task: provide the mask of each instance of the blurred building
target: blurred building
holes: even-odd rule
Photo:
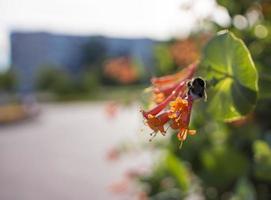
[[[153,58],[153,48],[156,43],[157,42],[152,40],[143,38],[129,39],[113,38],[98,36],[75,36],[37,32],[12,32],[10,37],[11,43],[11,62],[13,70],[17,73],[21,92],[32,92],[35,88],[35,80],[42,68],[51,67],[60,68],[75,76],[84,70],[84,66],[87,62],[86,55],[86,48],[98,44],[104,48],[106,53],[106,58],[122,57],[125,56],[136,60],[149,71],[152,71],[154,59]],[[100,49],[93,47],[95,51],[99,53]]]

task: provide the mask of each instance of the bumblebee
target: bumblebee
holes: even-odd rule
[[[206,84],[205,79],[204,81],[201,77],[198,77],[194,78],[187,83],[188,91],[188,95],[191,95],[194,100],[197,99],[203,98],[206,102],[207,98],[206,89]]]

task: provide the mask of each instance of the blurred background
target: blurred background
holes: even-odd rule
[[[100,0],[22,0],[0,0],[0,199],[6,200],[25,199],[190,199],[271,199],[271,111],[271,56],[271,3],[267,0],[241,0],[237,1],[223,0],[116,0],[112,1]],[[202,47],[218,30],[229,29],[242,38],[250,50],[259,74],[259,100],[254,113],[248,119],[230,124],[216,123],[211,116],[207,123],[204,119],[205,111],[195,113],[193,124],[201,133],[194,141],[188,141],[180,152],[175,137],[148,144],[148,130],[143,129],[142,117],[139,112],[141,103],[145,98],[142,92],[148,85],[151,77],[173,73],[200,59]],[[160,150],[170,149],[171,154],[164,160]],[[188,178],[191,185],[187,196],[187,183]]]

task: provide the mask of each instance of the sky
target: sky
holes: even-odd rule
[[[163,40],[172,37],[183,37],[190,33],[197,25],[197,19],[210,16],[218,23],[225,25],[230,22],[226,10],[216,4],[214,0],[0,0],[0,66],[4,67],[9,64],[9,51],[10,47],[9,42],[9,34],[12,30],[35,31],[44,31],[60,33],[83,35],[89,35],[98,34],[115,37],[146,37]],[[184,11],[184,7],[192,7],[191,11]]]

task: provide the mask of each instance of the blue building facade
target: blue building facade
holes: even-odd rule
[[[40,32],[12,32],[10,36],[11,46],[11,62],[13,70],[17,73],[21,92],[32,92],[35,88],[35,81],[41,69],[50,66],[60,68],[73,75],[75,75],[83,70],[84,60],[84,47],[87,45],[91,45],[91,41],[98,38],[102,43],[106,50],[108,58],[113,57],[126,56],[138,60],[147,70],[145,71],[150,71],[154,64],[153,53],[153,48],[156,43],[156,41],[144,38],[132,39],[112,38],[99,36],[74,36],[55,34]]]

